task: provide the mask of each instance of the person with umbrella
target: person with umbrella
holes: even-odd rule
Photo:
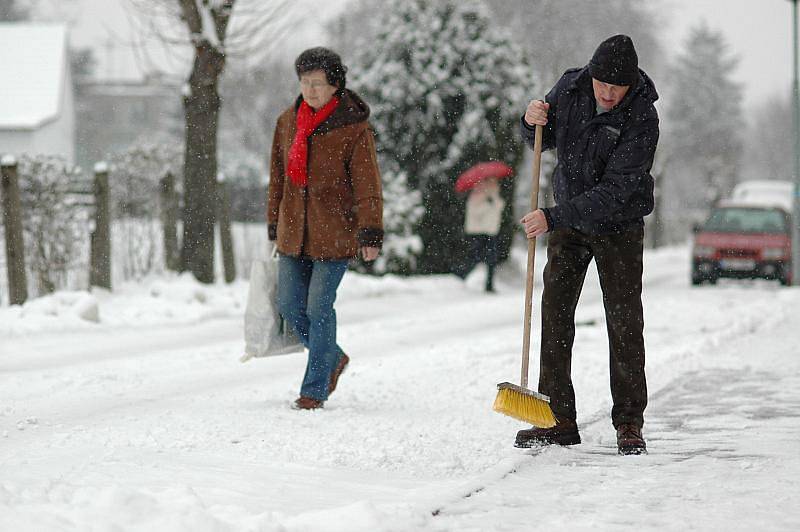
[[[498,236],[501,228],[502,214],[506,204],[500,194],[498,179],[512,175],[513,169],[501,162],[486,162],[477,164],[458,177],[455,188],[457,192],[469,192],[466,204],[464,230],[468,247],[468,257],[463,267],[457,274],[464,279],[479,263],[484,262],[487,266],[487,276],[485,284],[485,292],[494,293],[494,274],[498,259]]]

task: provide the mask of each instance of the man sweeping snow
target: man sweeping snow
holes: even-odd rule
[[[647,451],[641,430],[647,399],[641,294],[644,217],[654,209],[653,180],[650,172],[659,135],[659,119],[653,104],[658,98],[653,82],[638,66],[638,58],[631,38],[618,34],[602,42],[586,67],[567,70],[543,100],[531,100],[521,123],[522,138],[532,146],[535,136],[535,125],[543,126],[543,150],[557,149],[558,162],[552,179],[556,206],[532,211],[521,220],[529,239],[550,232],[544,276],[539,392],[548,395],[558,424],[550,429],[533,428],[517,433],[517,447],[547,444],[571,445],[580,443],[571,373],[572,348],[575,330],[575,311],[589,262],[595,259],[603,294],[610,348],[610,376],[613,407],[611,414],[620,454],[640,454]]]

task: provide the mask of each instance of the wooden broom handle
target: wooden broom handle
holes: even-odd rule
[[[528,388],[528,381],[530,350],[530,341],[534,277],[534,266],[536,246],[536,237],[528,239],[528,253],[526,283],[524,329],[520,385],[524,388]],[[535,132],[533,164],[531,195],[531,211],[538,209],[538,199],[540,184],[540,179],[542,144],[543,129],[542,125],[535,125]]]

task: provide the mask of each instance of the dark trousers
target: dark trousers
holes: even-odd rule
[[[551,408],[558,416],[575,420],[575,397],[571,376],[572,349],[575,335],[575,312],[589,262],[595,259],[603,295],[610,350],[610,383],[613,402],[612,421],[615,427],[628,423],[643,426],[643,413],[647,404],[647,393],[645,373],[645,353],[643,333],[642,284],[642,259],[644,231],[641,226],[620,233],[592,236],[570,229],[559,229],[552,232],[549,238],[547,253],[548,258],[544,273],[544,290],[542,298],[542,328],[539,391],[551,397]]]
[[[498,239],[497,235],[479,234],[466,236],[469,252],[466,263],[462,269],[458,274],[462,277],[466,277],[480,262],[484,262],[487,266],[487,277],[485,285],[485,290],[490,291],[494,289],[493,284],[494,273],[498,260]]]

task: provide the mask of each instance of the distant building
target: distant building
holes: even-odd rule
[[[66,26],[51,24],[0,23],[0,154],[11,154],[15,156],[44,154],[62,156],[69,165],[75,161],[75,117],[73,88],[69,65]]]
[[[111,155],[125,152],[139,142],[155,142],[168,136],[181,138],[183,121],[180,85],[152,75],[141,81],[100,81],[80,83],[77,88],[76,102],[77,114],[77,164],[85,169],[91,169],[97,161],[108,159]]]

